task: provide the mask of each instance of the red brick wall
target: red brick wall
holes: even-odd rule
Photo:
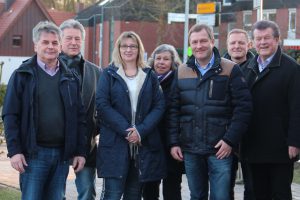
[[[277,9],[276,16],[276,22],[278,25],[280,29],[281,33],[281,38],[282,40],[287,38],[287,34],[289,23],[289,13],[287,8],[283,8],[281,9]]]

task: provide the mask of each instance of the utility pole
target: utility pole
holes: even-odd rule
[[[185,0],[185,17],[184,32],[184,49],[183,62],[186,63],[187,59],[188,43],[188,36],[189,20],[189,0]]]

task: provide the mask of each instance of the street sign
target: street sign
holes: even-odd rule
[[[185,22],[185,14],[183,13],[168,13],[168,24],[170,24],[172,22]],[[189,19],[195,19],[197,18],[197,14],[189,14]]]
[[[198,24],[205,24],[209,26],[215,26],[216,18],[216,14],[198,14],[196,22]]]
[[[197,14],[208,14],[215,13],[216,11],[216,3],[214,2],[209,2],[207,3],[201,3],[197,4]]]

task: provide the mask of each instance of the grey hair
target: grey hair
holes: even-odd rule
[[[65,21],[59,26],[61,27],[59,27],[62,32],[63,35],[63,30],[67,28],[71,28],[80,30],[82,36],[82,40],[86,39],[85,38],[85,30],[83,26],[79,21],[73,19],[69,19]]]
[[[165,52],[169,52],[171,55],[172,62],[171,69],[173,70],[177,69],[178,66],[182,64],[182,63],[176,50],[174,46],[167,44],[162,44],[157,47],[156,48],[152,53],[149,59],[148,60],[148,65],[152,68],[154,67],[154,63],[155,57],[156,55]]]
[[[267,20],[260,20],[262,21],[257,21],[252,27],[251,36],[253,40],[254,38],[254,31],[257,30],[264,30],[268,28],[271,28],[273,31],[273,37],[278,38],[280,38],[280,31],[279,27],[275,22]]]
[[[35,44],[40,40],[41,33],[44,32],[48,33],[52,33],[58,36],[60,42],[61,40],[61,32],[59,28],[52,22],[46,21],[41,21],[33,28],[32,33],[32,39]]]

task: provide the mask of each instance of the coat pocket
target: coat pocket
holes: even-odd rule
[[[194,120],[180,120],[180,143],[184,144],[188,144],[193,142],[193,137],[192,139],[194,124]]]
[[[228,77],[218,77],[214,79],[212,79],[209,81],[209,85],[208,94],[209,99],[214,100],[224,100],[226,96],[227,91]]]
[[[215,118],[207,118],[207,139],[209,144],[214,146],[215,145],[217,144],[219,140],[221,140],[227,130],[228,124],[229,124],[229,120],[225,119]]]

